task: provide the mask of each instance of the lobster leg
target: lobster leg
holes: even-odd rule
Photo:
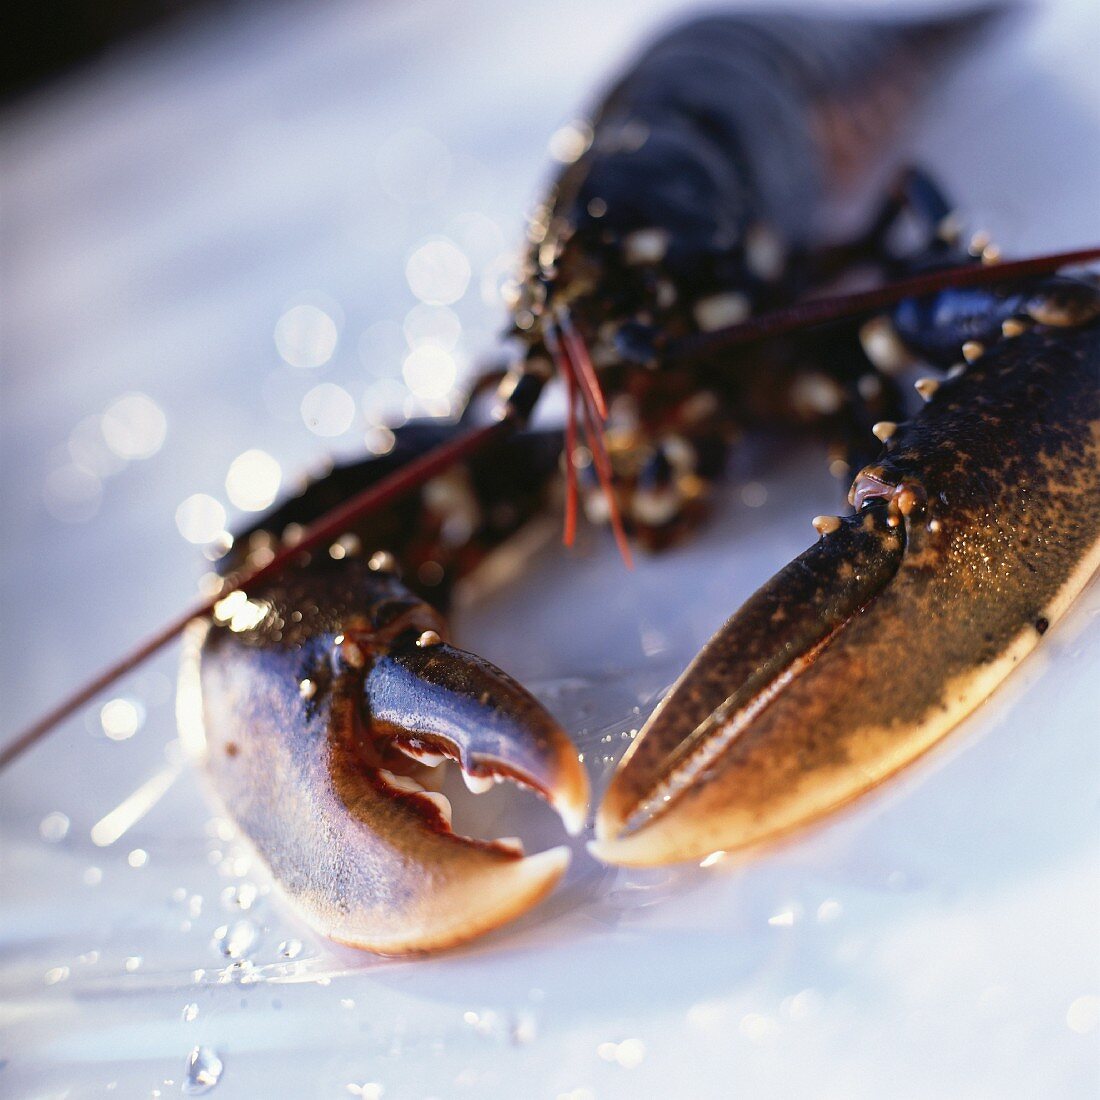
[[[773,839],[823,816],[890,776],[930,747],[995,689],[1083,588],[1100,561],[1100,298],[1094,283],[1054,281],[1014,296],[1023,313],[962,374],[921,387],[928,402],[915,418],[895,429],[879,462],[859,472],[851,491],[856,516],[819,522],[822,540],[766,584],[708,643],[643,729],[612,781],[597,818],[596,855],[612,863],[651,864],[692,859]]]
[[[566,736],[549,714],[517,683],[491,664],[442,641],[445,626],[437,612],[406,589],[376,555],[375,559],[313,564],[248,599],[239,593],[225,601],[213,626],[192,637],[180,684],[181,729],[200,753],[213,786],[297,909],[315,929],[338,941],[390,955],[448,947],[487,931],[528,909],[552,888],[568,864],[568,849],[558,848],[527,857],[513,840],[477,840],[452,831],[449,800],[424,786],[430,768],[448,759],[457,763],[474,791],[505,777],[534,789],[555,807],[574,833],[584,823],[588,781]]]

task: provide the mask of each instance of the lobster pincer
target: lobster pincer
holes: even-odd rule
[[[699,858],[777,838],[825,815],[896,772],[925,751],[983,700],[1027,653],[1085,585],[1100,560],[1100,291],[1090,279],[1034,282],[1013,295],[989,294],[985,312],[996,319],[985,346],[968,341],[967,365],[916,383],[927,404],[906,424],[875,425],[886,452],[856,476],[849,498],[856,514],[814,520],[822,538],[757,592],[702,650],[643,729],[612,781],[597,818],[595,854],[611,863],[652,864]],[[969,295],[962,311],[949,293],[929,311],[942,329],[913,351],[929,359],[960,352],[959,335],[973,335],[975,304]]]
[[[192,638],[181,682],[181,720],[190,737],[201,734],[203,764],[214,789],[300,913],[315,929],[338,941],[390,955],[443,948],[471,939],[525,911],[553,887],[569,863],[564,846],[527,857],[516,839],[479,840],[453,831],[450,804],[431,777],[446,760],[457,764],[474,792],[506,778],[531,788],[551,803],[574,832],[583,824],[587,801],[587,779],[564,732],[528,691],[487,661],[447,644],[442,616],[399,581],[387,554],[364,560],[314,563],[247,598],[240,592],[220,606],[213,625]]]

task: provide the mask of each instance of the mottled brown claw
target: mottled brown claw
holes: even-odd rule
[[[473,790],[507,777],[543,794],[574,830],[585,818],[588,782],[570,742],[555,721],[519,684],[487,662],[441,641],[439,618],[391,577],[376,575],[354,562],[337,571],[288,581],[252,600],[226,609],[221,621],[191,637],[183,668],[180,696],[181,728],[199,750],[216,791],[292,902],[314,929],[338,941],[389,955],[441,949],[466,941],[526,911],[555,885],[569,862],[564,846],[526,857],[514,839],[478,840],[452,832],[448,798],[423,786],[427,768],[449,758],[458,763]]]
[[[823,538],[766,584],[702,651],[646,725],[617,770],[598,814],[593,853],[614,864],[654,864],[700,858],[770,840],[810,823],[889,777],[933,745],[997,686],[1085,586],[1100,558],[1100,325],[1090,324],[1073,331],[1018,333],[939,385],[919,415],[892,434],[882,461],[858,474],[852,492],[858,515],[818,525]]]

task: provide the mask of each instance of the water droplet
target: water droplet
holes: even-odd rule
[[[181,1088],[182,1092],[189,1095],[201,1095],[215,1087],[220,1079],[224,1069],[223,1063],[217,1053],[208,1047],[197,1046],[189,1053],[185,1066],[184,1077]]]
[[[243,883],[237,886],[228,887],[221,893],[221,900],[224,907],[231,910],[248,910],[253,906],[258,896],[258,889],[253,883]]]
[[[280,942],[277,949],[280,956],[289,959],[294,959],[301,953],[303,945],[298,939],[289,939]]]
[[[56,843],[64,839],[69,832],[70,820],[67,815],[59,811],[54,811],[47,814],[40,823],[39,830],[42,839],[51,843]]]
[[[139,848],[133,850],[128,854],[127,861],[130,867],[137,869],[145,866],[148,861],[148,853],[144,850]]]
[[[47,970],[44,977],[46,985],[54,985],[67,979],[70,974],[70,968],[67,966],[58,966]]]
[[[537,1035],[537,1021],[535,1015],[527,1010],[516,1013],[511,1022],[510,1037],[514,1045],[525,1045],[533,1042]]]
[[[143,960],[141,956],[130,956],[125,959],[124,964],[125,970],[129,973],[135,972],[141,967]]]
[[[247,920],[239,920],[230,925],[223,925],[215,930],[213,944],[226,957],[236,959],[242,958],[255,944],[257,937],[257,930],[254,924]]]
[[[361,1100],[380,1100],[384,1093],[384,1087],[376,1082],[366,1082],[361,1084],[352,1082],[347,1084],[346,1088],[348,1093],[353,1096],[361,1098]]]
[[[1066,1014],[1066,1022],[1070,1029],[1080,1034],[1086,1034],[1096,1029],[1100,1023],[1100,997],[1092,995],[1084,995],[1074,1000],[1070,1005]]]

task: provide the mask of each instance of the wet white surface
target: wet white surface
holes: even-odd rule
[[[216,1097],[289,1096],[1090,1096],[1100,1083],[1096,728],[1100,595],[1093,587],[1005,688],[922,763],[825,827],[742,865],[624,873],[593,864],[579,843],[566,886],[528,917],[458,953],[414,962],[381,961],[318,941],[288,913],[178,761],[171,701],[174,655],[151,662],[1,777],[2,891],[0,1090],[7,1096],[162,1096],[206,1083]],[[3,730],[8,735],[190,600],[202,555],[181,537],[176,508],[199,493],[179,524],[191,532],[233,521],[272,489],[272,463],[238,456],[261,450],[289,477],[326,453],[355,453],[362,444],[364,391],[375,404],[402,385],[403,321],[415,304],[407,260],[441,235],[460,244],[473,273],[452,308],[462,327],[453,353],[457,371],[491,347],[500,312],[483,297],[547,171],[546,142],[670,4],[526,5],[283,6],[192,25],[163,42],[124,51],[0,118],[3,196]],[[839,505],[839,490],[813,452],[738,462],[720,518],[690,547],[624,575],[604,537],[591,536],[572,560],[549,545],[518,586],[462,616],[462,639],[534,686],[573,731],[598,783],[678,668],[752,589],[812,539],[808,517]],[[905,142],[1012,254],[1100,241],[1099,27],[1088,0],[1045,7],[940,84]],[[479,805],[478,828],[557,843],[556,821],[539,805],[495,791]],[[433,293],[448,300],[465,280],[445,262]],[[150,807],[132,826],[114,808]]]

